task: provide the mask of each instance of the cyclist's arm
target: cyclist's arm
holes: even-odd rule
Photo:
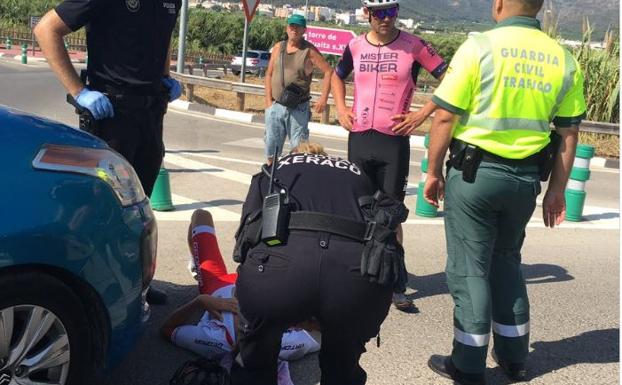
[[[338,110],[341,111],[345,110],[346,106],[345,101],[346,92],[345,87],[345,80],[353,70],[353,60],[349,45],[345,49],[343,55],[338,63],[332,76],[331,83],[333,97]]]

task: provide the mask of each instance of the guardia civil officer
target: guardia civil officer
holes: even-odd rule
[[[164,152],[163,135],[163,118],[169,101],[181,95],[181,85],[169,77],[169,49],[171,36],[180,6],[181,0],[65,0],[44,16],[34,30],[37,39],[50,66],[68,92],[80,106],[90,111],[94,120],[83,128],[104,140],[132,164],[140,180],[145,193],[150,196],[161,165]],[[71,63],[63,42],[63,36],[86,25],[89,58],[86,79],[79,77]],[[151,302],[162,302],[165,298],[150,291]]]
[[[319,357],[322,385],[357,385],[366,383],[366,374],[359,364],[359,359],[368,340],[378,334],[380,325],[387,315],[394,285],[405,284],[406,278],[402,249],[397,241],[395,231],[397,225],[406,219],[408,211],[401,202],[380,194],[376,194],[368,177],[354,164],[346,160],[327,156],[316,147],[317,151],[298,150],[275,161],[276,190],[290,210],[286,224],[287,236],[266,236],[274,233],[272,224],[275,204],[269,187],[271,171],[266,170],[254,176],[244,205],[241,225],[233,258],[243,263],[238,267],[237,294],[240,311],[239,351],[232,369],[232,384],[277,385],[277,361],[282,333],[291,325],[311,319],[319,321],[322,334],[322,345]]]
[[[449,357],[433,355],[428,362],[432,370],[461,384],[485,384],[484,372],[491,330],[494,340],[493,357],[513,381],[527,380],[526,363],[530,328],[528,296],[520,267],[525,228],[534,210],[541,180],[545,180],[552,169],[549,185],[543,201],[544,224],[551,228],[561,223],[565,216],[564,191],[572,165],[578,137],[578,126],[586,111],[583,93],[583,77],[577,62],[568,51],[541,31],[536,15],[542,7],[543,0],[494,0],[492,13],[497,25],[493,30],[470,37],[457,51],[442,83],[432,99],[439,106],[432,126],[429,160],[429,172],[424,191],[426,200],[436,205],[445,197],[445,225],[448,257],[446,271],[448,286],[455,303],[453,352]],[[443,158],[449,146],[450,153],[446,183],[442,174]],[[551,121],[556,127],[556,134],[551,135],[549,128]]]

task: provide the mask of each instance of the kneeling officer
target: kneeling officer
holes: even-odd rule
[[[395,227],[406,219],[408,211],[403,204],[374,191],[371,183],[356,165],[341,159],[327,156],[319,145],[304,143],[288,155],[275,162],[272,168],[254,176],[244,206],[234,257],[241,264],[238,269],[237,298],[241,309],[239,350],[232,369],[232,384],[277,385],[277,361],[282,333],[291,325],[315,318],[320,324],[322,335],[322,348],[319,355],[322,385],[357,385],[366,383],[366,373],[359,365],[359,359],[368,340],[378,334],[380,326],[388,313],[394,285],[404,285],[406,278],[403,250],[396,240]]]

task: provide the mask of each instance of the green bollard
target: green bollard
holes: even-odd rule
[[[161,167],[150,198],[150,203],[153,210],[160,211],[170,211],[175,209],[172,203],[171,191],[169,174],[167,170],[163,167]]]
[[[578,144],[575,158],[565,193],[566,203],[566,220],[574,222],[578,222],[583,220],[582,215],[586,197],[585,187],[587,182],[590,178],[590,161],[594,156],[595,150],[594,146]]]
[[[422,175],[418,187],[416,206],[415,214],[419,216],[424,217],[432,218],[437,216],[438,209],[434,206],[427,202],[424,198],[424,188],[428,170],[428,160],[427,158],[428,154],[427,150],[429,147],[429,134],[426,134],[424,144],[426,151],[423,159],[421,163]]]
[[[27,64],[27,46],[26,44],[22,44],[21,49],[21,64]]]
[[[7,50],[11,50],[12,48],[12,40],[8,37],[7,36],[6,43],[6,48]]]

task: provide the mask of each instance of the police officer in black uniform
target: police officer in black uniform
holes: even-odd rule
[[[243,209],[241,226],[236,235],[235,259],[240,262],[236,294],[241,310],[238,353],[232,370],[232,384],[277,385],[277,361],[282,333],[289,326],[311,319],[319,321],[322,334],[322,347],[319,355],[322,385],[357,385],[366,383],[366,373],[359,365],[359,359],[368,340],[376,335],[389,310],[393,289],[397,276],[379,278],[399,264],[400,281],[404,282],[403,250],[396,240],[395,229],[400,222],[406,219],[407,211],[401,202],[386,197],[393,206],[399,205],[398,216],[386,220],[374,215],[380,205],[375,198],[371,181],[357,166],[349,161],[320,154],[307,154],[296,151],[278,160],[275,167],[273,189],[280,192],[290,210],[287,223],[288,233],[285,240],[265,239],[265,232],[258,232],[257,225],[266,226],[269,201],[271,171],[264,166],[264,171],[254,176]]]
[[[127,159],[136,170],[146,194],[150,196],[163,158],[164,148],[162,137],[163,118],[168,101],[179,96],[181,89],[179,83],[169,77],[169,49],[171,36],[180,6],[181,0],[66,0],[45,15],[35,29],[35,34],[49,63],[61,82],[79,105],[89,110],[95,119],[89,130],[104,140]],[[86,25],[88,54],[87,85],[82,81],[71,64],[63,43],[63,36]]]
[[[181,0],[65,0],[44,16],[36,27],[34,32],[49,64],[63,85],[82,110],[90,114],[87,125],[81,120],[81,127],[106,141],[108,145],[124,156],[134,167],[146,194],[150,196],[161,165],[164,153],[163,135],[163,118],[169,101],[178,98],[182,92],[180,84],[168,76],[170,63],[169,54],[170,40],[180,6]],[[85,77],[79,77],[71,63],[63,42],[63,36],[86,25],[89,60]],[[165,298],[162,293],[151,290],[149,296],[152,303],[163,302]]]

